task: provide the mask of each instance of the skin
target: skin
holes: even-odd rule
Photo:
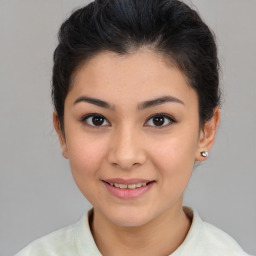
[[[56,113],[53,114],[53,123],[58,134],[64,157],[69,159],[73,176],[80,190],[95,208],[91,228],[96,244],[103,255],[167,255],[175,251],[184,240],[191,224],[182,207],[183,195],[192,173],[195,161],[203,161],[207,159],[201,156],[200,151],[209,151],[214,141],[219,122],[220,110],[216,107],[213,118],[202,127],[199,126],[199,114],[197,94],[188,84],[182,72],[174,66],[167,64],[163,57],[146,48],[142,48],[136,52],[129,55],[121,56],[111,52],[102,52],[81,66],[75,75],[71,89],[65,101],[64,112],[64,124],[65,138],[61,130]],[[155,181],[150,189],[140,197],[126,200],[115,197],[108,191],[102,181],[110,178],[119,178],[126,179],[137,178]],[[142,102],[169,95],[183,102],[168,102],[138,110],[137,106]],[[83,101],[73,103],[81,96],[93,97],[105,101],[114,106],[115,109],[108,109]],[[81,120],[88,113],[99,113],[105,118],[103,124],[95,129],[92,118]],[[176,121],[171,122],[165,117],[163,125],[159,127],[151,116],[160,113],[166,113]]]

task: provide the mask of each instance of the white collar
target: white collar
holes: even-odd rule
[[[75,241],[77,249],[79,256],[100,256],[102,255],[98,249],[96,245],[90,229],[89,222],[89,220],[93,212],[93,209],[90,209],[82,218],[76,225],[77,225],[77,231],[75,235]],[[192,221],[192,223],[189,231],[184,241],[171,255],[171,256],[175,256],[180,255],[184,251],[187,246],[193,242],[196,231],[202,225],[202,221],[197,213],[194,209],[184,206],[183,209],[186,214]]]

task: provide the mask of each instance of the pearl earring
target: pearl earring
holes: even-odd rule
[[[201,154],[201,156],[206,157],[208,157],[208,151],[202,151]]]

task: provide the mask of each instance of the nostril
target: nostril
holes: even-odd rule
[[[145,163],[147,158],[145,151],[141,149],[135,148],[131,150],[132,149],[126,148],[128,149],[120,148],[113,148],[109,150],[107,157],[108,162],[113,166],[118,167],[122,169],[129,169],[137,167]]]

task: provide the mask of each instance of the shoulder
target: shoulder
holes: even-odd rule
[[[202,238],[204,242],[204,246],[207,248],[214,248],[215,251],[213,255],[218,255],[217,252],[221,253],[224,255],[244,256],[248,256],[248,254],[244,252],[240,245],[229,235],[225,232],[211,224],[206,222],[203,222],[202,230],[201,230],[200,234],[201,240]]]
[[[30,244],[14,256],[72,256],[76,256],[80,255],[89,256],[99,256],[101,255],[96,245],[90,230],[89,221],[90,216],[92,216],[93,209],[91,209],[75,224],[66,227],[56,231],[36,240]]]
[[[72,254],[70,255],[76,255],[74,249],[75,251],[75,247],[74,244],[75,236],[76,224],[61,229],[40,238],[36,240],[31,243],[17,254],[15,256],[46,256],[64,255],[62,256],[68,255],[67,252]]]
[[[184,255],[197,256],[201,255],[214,256],[224,255],[235,256],[249,256],[232,237],[225,232],[211,224],[202,220],[199,216],[197,212],[193,209],[184,206],[184,211],[191,216],[192,220],[192,224],[189,232],[184,242],[184,246],[182,248]]]

